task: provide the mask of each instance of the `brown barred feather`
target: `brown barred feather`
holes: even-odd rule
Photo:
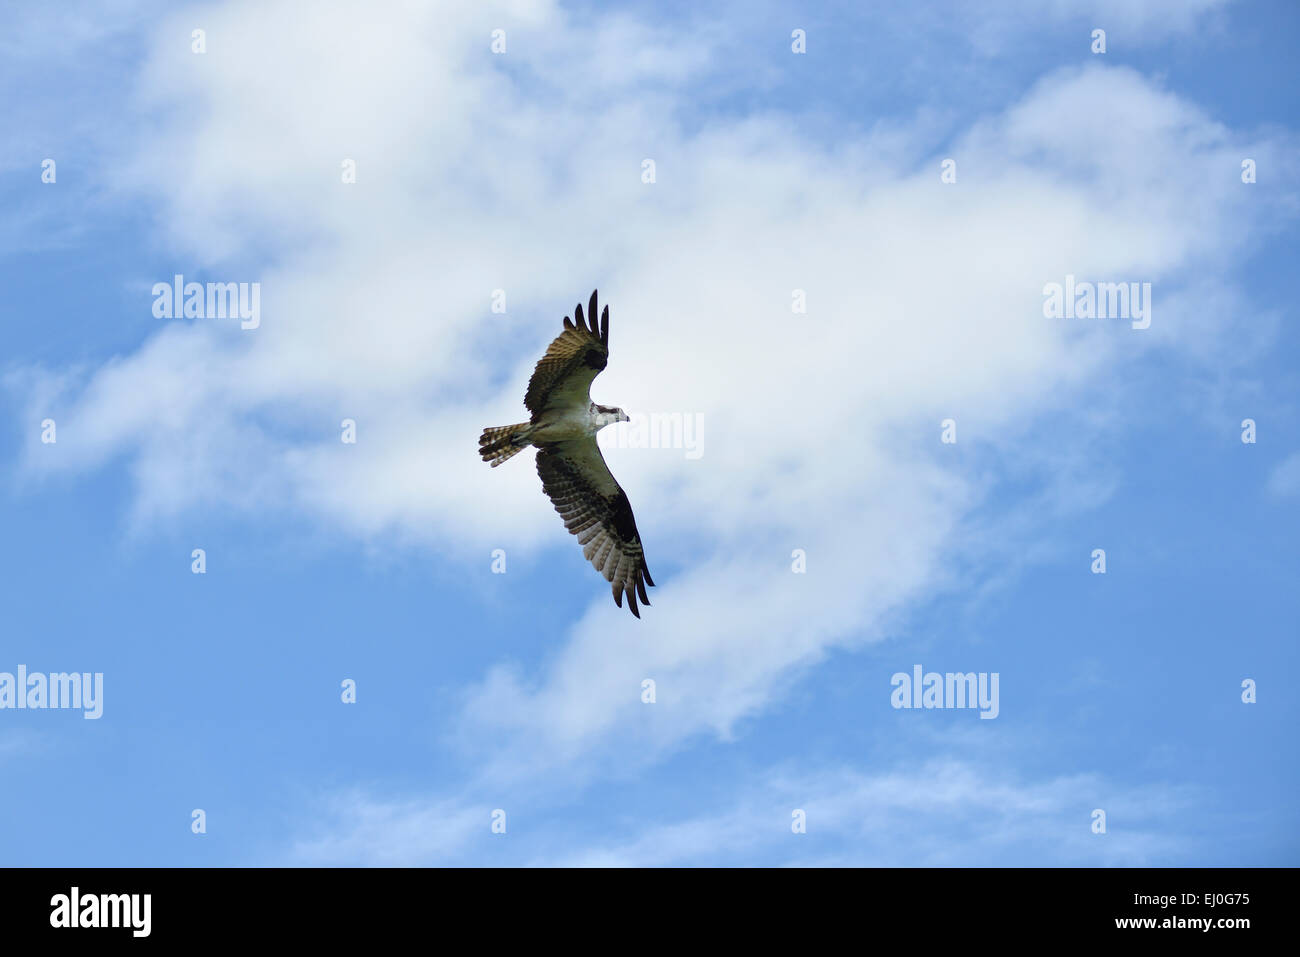
[[[492,467],[496,467],[513,456],[530,444],[529,433],[532,429],[529,422],[509,426],[485,428],[479,439],[480,453],[484,461],[488,461]]]
[[[587,317],[580,303],[575,309],[576,323],[566,316],[562,333],[552,341],[542,359],[538,362],[530,379],[525,398],[525,405],[536,421],[552,399],[565,403],[576,401],[588,402],[591,382],[608,363],[608,317],[604,316],[601,334],[596,332],[596,292],[592,293]]]
[[[609,471],[593,435],[582,439],[541,445],[537,457],[537,468],[545,491],[570,532],[584,545],[584,555],[611,584],[615,603],[622,608],[622,597],[627,597],[629,610],[639,619],[638,596],[642,605],[650,606],[645,586],[653,584],[647,569],[641,541],[628,498]]]

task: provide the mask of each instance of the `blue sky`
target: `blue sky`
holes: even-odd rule
[[[3,503],[1,672],[102,672],[105,712],[0,709],[0,862],[23,865],[495,864],[1294,865],[1300,853],[1297,774],[1300,462],[1294,267],[1297,257],[1297,90],[1289,60],[1300,31],[1294,4],[1204,1],[1007,3],[993,9],[843,5],[475,4],[429,13],[281,3],[8,10],[0,44],[0,282]],[[542,494],[529,452],[492,471],[474,453],[480,428],[519,420],[530,365],[594,286],[611,309],[611,361],[592,397],[635,413],[682,413],[701,424],[701,451],[635,447],[621,425],[604,453],[633,503],[657,586],[640,622],[617,608]],[[262,323],[154,317],[151,287],[179,273],[199,282],[260,282]],[[1152,284],[1153,320],[1045,318],[1042,287],[1066,278]],[[892,675],[924,670],[999,674],[999,711],[891,708]],[[341,419],[357,421],[357,443],[340,442]],[[1107,52],[1090,53],[1092,29],[1106,29]]]

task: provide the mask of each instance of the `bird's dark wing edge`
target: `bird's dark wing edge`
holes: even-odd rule
[[[583,439],[542,445],[537,456],[537,468],[545,491],[570,532],[577,536],[587,558],[611,583],[615,602],[620,608],[625,594],[632,614],[640,619],[637,600],[649,607],[646,585],[653,586],[630,502],[608,469],[593,435]]]
[[[564,316],[564,331],[551,342],[542,358],[538,362],[530,379],[524,402],[535,420],[554,397],[568,402],[585,401],[591,382],[607,364],[609,313],[607,305],[597,323],[597,291],[593,290],[586,314],[580,302],[574,309],[575,320]]]

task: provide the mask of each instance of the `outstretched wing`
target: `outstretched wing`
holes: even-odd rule
[[[611,584],[616,604],[621,608],[623,595],[627,596],[631,614],[640,618],[636,599],[649,606],[645,585],[654,585],[646,564],[641,542],[631,507],[627,497],[610,472],[592,435],[581,439],[542,445],[535,460],[545,490],[570,531],[584,547],[584,554]]]
[[[551,343],[542,359],[538,362],[530,379],[525,399],[525,404],[535,422],[544,409],[576,405],[585,408],[590,401],[589,393],[591,383],[608,362],[608,305],[604,310],[598,326],[596,319],[597,309],[597,293],[593,290],[585,318],[581,303],[577,305],[575,311],[576,322],[568,317],[564,318],[565,330]]]

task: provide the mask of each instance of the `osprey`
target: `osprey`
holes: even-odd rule
[[[620,609],[625,594],[632,614],[640,619],[637,601],[649,606],[645,585],[655,585],[647,568],[637,527],[628,498],[612,475],[598,447],[595,434],[606,425],[630,420],[622,409],[597,405],[589,397],[591,383],[608,362],[608,305],[597,322],[597,293],[593,290],[585,318],[581,303],[575,307],[576,322],[565,315],[563,332],[550,344],[531,376],[524,402],[532,417],[528,423],[486,428],[478,440],[483,460],[495,467],[530,445],[537,447],[536,465],[544,489],[568,528],[584,547],[584,556],[612,583],[613,598]]]

